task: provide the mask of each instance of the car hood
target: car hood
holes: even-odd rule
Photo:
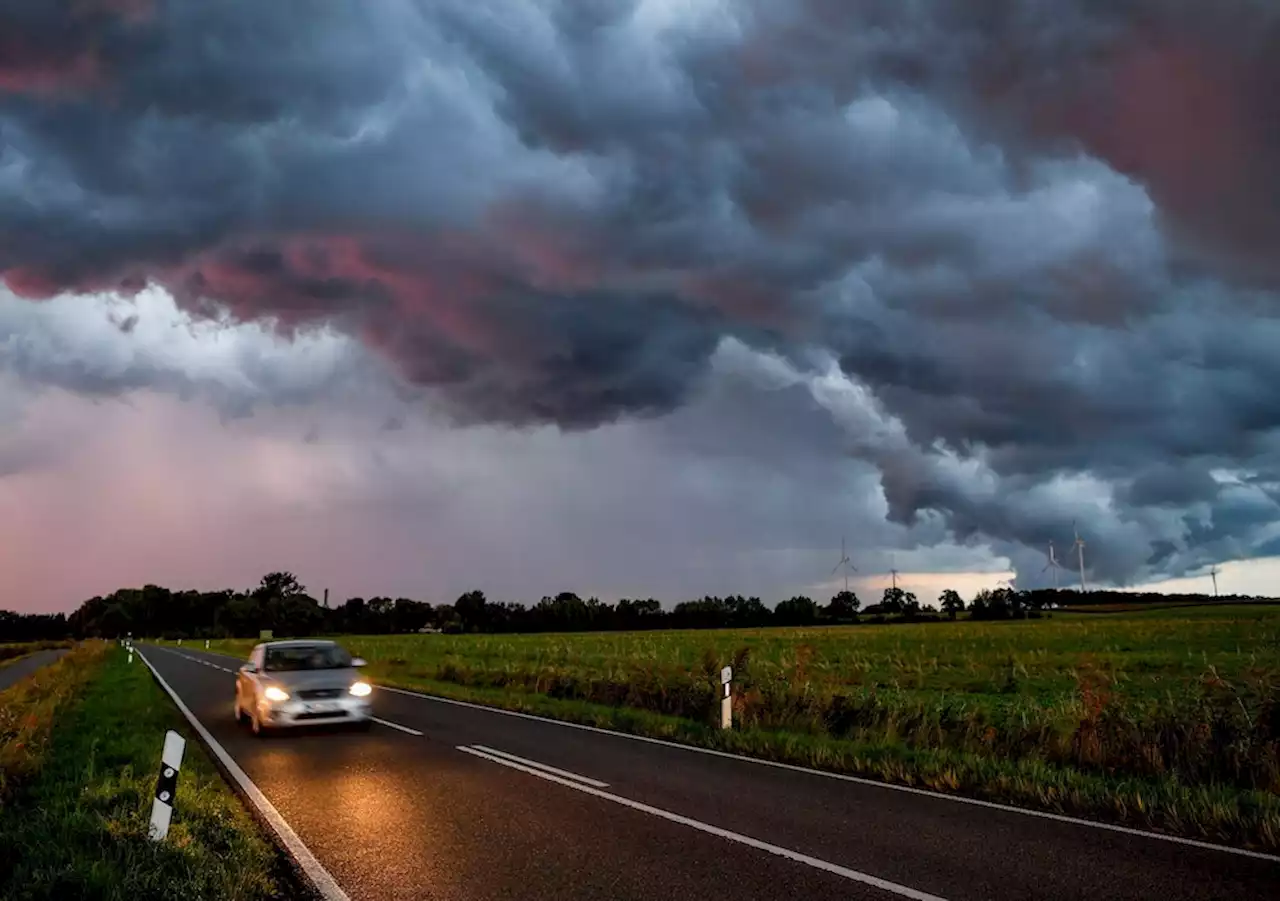
[[[334,688],[345,689],[361,678],[356,668],[343,668],[341,669],[285,671],[264,673],[265,677],[288,691]]]

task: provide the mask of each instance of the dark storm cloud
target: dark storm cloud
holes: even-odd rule
[[[1261,199],[1280,189],[1280,124],[1271,113],[1280,76],[1280,9],[1265,0],[1075,0],[902,2],[881,0],[852,5],[833,0],[804,0],[768,9],[771,29],[748,46],[755,70],[771,86],[802,84],[819,72],[835,90],[854,92],[864,78],[886,86],[901,85],[940,100],[986,137],[997,139],[1009,153],[1068,151],[1079,146],[1147,186],[1171,225],[1221,257],[1274,284],[1280,273],[1271,249],[1280,235],[1280,211]]]
[[[102,45],[114,45],[127,25],[146,20],[152,12],[151,0],[12,0],[0,8],[0,89],[48,93],[88,86],[100,76],[107,59]]]
[[[729,336],[813,371],[815,349],[829,351],[906,433],[863,434],[846,422],[857,455],[879,467],[891,517],[910,524],[937,510],[961,539],[1001,541],[1015,557],[1057,539],[1079,511],[1044,486],[1084,472],[1114,489],[1097,571],[1110,579],[1192,564],[1188,543],[1256,545],[1260,521],[1225,502],[1210,471],[1274,463],[1273,432],[1280,423],[1274,289],[1280,284],[1280,130],[1271,99],[1280,92],[1280,13],[1264,2],[1165,0],[970,0],[692,4],[681,10],[619,0],[573,3],[161,2],[0,0],[0,272],[11,289],[27,297],[162,284],[191,312],[269,323],[286,332],[330,322],[393,361],[411,384],[435,389],[462,420],[580,427],[679,409],[699,388],[721,341]],[[49,362],[25,344],[0,358],[34,379]],[[1178,525],[1176,511],[1201,504],[1217,511],[1213,527]],[[148,381],[143,365],[100,381],[107,391]],[[102,372],[55,370],[88,390]]]
[[[1142,506],[1165,506],[1180,508],[1199,502],[1213,500],[1221,492],[1221,486],[1206,470],[1190,467],[1183,468],[1170,466],[1155,467],[1141,474],[1128,485],[1122,496],[1127,503]]]

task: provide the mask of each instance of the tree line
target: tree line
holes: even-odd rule
[[[1079,607],[1150,602],[1203,603],[1211,599],[1199,594],[1178,596],[1094,591],[983,589],[967,604],[955,590],[944,590],[934,603],[922,602],[914,593],[895,587],[885,589],[877,602],[864,607],[856,592],[839,590],[824,605],[806,596],[794,596],[769,607],[760,598],[735,595],[687,600],[667,610],[655,599],[623,599],[614,604],[564,591],[531,604],[490,601],[482,591],[468,591],[451,604],[436,605],[408,598],[352,597],[333,607],[321,605],[290,572],[273,572],[249,591],[176,591],[154,585],[120,590],[87,600],[71,614],[19,614],[0,610],[0,642],[96,637],[177,638],[257,637],[266,629],[278,636],[307,636],[323,634],[400,634],[426,631],[495,633],[719,628],[939,621],[965,614],[976,621],[1033,618],[1063,604]],[[1219,601],[1251,599],[1234,596]]]

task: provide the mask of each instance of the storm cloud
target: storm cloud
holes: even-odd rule
[[[986,542],[1025,562],[1080,521],[1088,533],[1096,577],[1116,581],[1187,571],[1226,552],[1249,557],[1274,537],[1280,386],[1275,290],[1280,289],[1280,123],[1272,113],[1280,85],[1280,12],[1260,0],[1168,0],[669,2],[393,2],[0,0],[0,278],[26,299],[164,290],[194,317],[257,323],[291,336],[317,331],[350,335],[461,422],[587,430],[620,420],[682,415],[731,346],[774,360],[794,402],[819,405],[845,436],[842,454],[877,471],[888,517],[915,536]],[[149,386],[194,391],[183,366],[73,367],[57,344],[12,328],[0,362],[23,377],[94,393]],[[296,401],[355,370],[334,364],[327,382],[254,381],[252,398]]]

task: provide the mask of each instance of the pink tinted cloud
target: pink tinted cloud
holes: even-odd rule
[[[1255,114],[1234,61],[1203,47],[1173,41],[1137,44],[1118,54],[1112,67],[1112,91],[1098,99],[1104,111],[1088,131],[1089,138],[1121,171],[1138,171],[1176,215],[1193,214],[1222,196],[1235,196],[1250,177],[1252,132],[1258,126],[1249,119]]]
[[[475,353],[494,353],[503,323],[486,314],[484,302],[509,286],[501,274],[501,257],[485,260],[476,240],[452,235],[421,236],[400,234],[360,235],[320,233],[271,236],[235,243],[198,255],[155,276],[189,309],[199,311],[208,299],[227,309],[236,320],[248,322],[272,315],[286,332],[325,320],[337,320],[374,348],[394,357],[394,338],[403,333],[433,333]]]
[[[1140,29],[1108,53],[1097,80],[1071,85],[1069,99],[1047,97],[1032,116],[1038,127],[1077,136],[1086,149],[1147,188],[1171,232],[1265,280],[1280,283],[1273,246],[1280,229],[1280,214],[1274,206],[1258,200],[1277,185],[1276,160],[1280,145],[1275,126],[1273,86],[1280,83],[1280,57],[1239,41],[1211,23],[1200,30]],[[1205,15],[1212,19],[1212,5],[1205,5]]]
[[[0,12],[0,94],[11,93],[51,96],[69,94],[101,86],[108,77],[108,68],[103,55],[103,31],[114,21],[133,27],[152,21],[156,12],[154,0],[72,0],[66,19],[54,28],[22,20],[20,16],[7,21],[4,14]]]
[[[49,95],[71,90],[86,88],[98,82],[102,67],[96,51],[90,49],[62,54],[45,55],[25,51],[19,36],[0,37],[0,93],[20,93]]]

